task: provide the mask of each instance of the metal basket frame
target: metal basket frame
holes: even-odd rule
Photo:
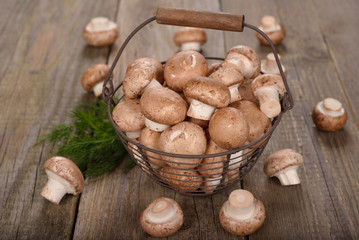
[[[243,26],[251,29],[257,32],[265,38],[269,43],[272,50],[282,78],[286,88],[286,92],[281,101],[282,112],[272,120],[272,128],[256,141],[241,147],[214,154],[200,155],[187,155],[168,153],[149,148],[126,136],[116,125],[112,117],[111,107],[117,104],[114,98],[115,94],[122,85],[122,81],[115,89],[113,84],[112,73],[122,53],[129,42],[137,32],[150,23],[157,19],[155,15],[142,23],[132,31],[123,43],[118,52],[111,67],[103,86],[103,97],[108,107],[108,116],[110,121],[123,144],[132,157],[144,172],[162,186],[169,188],[186,195],[201,196],[211,195],[218,192],[243,179],[246,174],[250,171],[264,150],[275,129],[278,125],[284,113],[293,107],[293,99],[275,47],[267,35],[257,27],[248,24],[243,21]],[[165,165],[172,162],[170,161],[155,157],[150,154],[156,154],[160,156],[164,156],[180,158],[204,158],[225,157],[225,160],[208,163],[201,163],[198,165],[214,165],[219,163],[223,163],[224,167],[212,167],[205,170],[212,170],[221,169],[222,173],[218,176],[218,174],[211,174],[194,176],[192,180],[184,180],[179,178],[189,175],[190,172],[198,172],[197,169],[192,169],[172,167]],[[183,174],[177,173],[171,173],[169,177],[162,174],[166,174],[168,169],[175,169],[181,171],[187,171]],[[157,159],[165,164],[155,164],[148,159]],[[206,57],[206,59],[219,60],[224,60],[223,58],[215,57]],[[220,177],[220,182],[214,185],[204,186],[202,185],[213,183],[219,179]],[[200,188],[195,186],[191,187],[193,183],[201,184]],[[175,163],[180,164],[190,165],[190,163],[180,162]],[[160,165],[161,169],[156,169],[156,165]],[[125,96],[122,95],[119,101]],[[237,157],[233,155],[237,153]]]

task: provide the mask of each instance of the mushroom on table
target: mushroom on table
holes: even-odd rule
[[[223,203],[219,213],[220,222],[223,228],[227,231],[235,235],[240,236],[248,235],[253,233],[259,229],[263,225],[265,218],[265,209],[263,203],[259,200],[255,198],[251,192],[241,189],[232,191],[227,201]]]
[[[176,32],[174,36],[174,40],[175,44],[181,47],[181,51],[190,50],[198,51],[198,53],[201,49],[201,45],[202,45],[207,42],[207,37],[206,33],[202,28],[188,27],[180,27]]]
[[[298,175],[297,170],[299,166],[303,165],[303,159],[302,155],[295,151],[291,149],[283,149],[273,153],[265,160],[264,171],[269,177],[277,177],[280,181],[283,186],[291,185],[295,185],[301,183]]]
[[[102,90],[103,84],[110,70],[110,67],[105,64],[97,64],[93,65],[87,69],[85,71],[82,76],[81,81],[82,86],[87,92],[91,92],[93,91],[96,97],[98,97],[102,94]]]
[[[275,57],[273,53],[268,53],[265,59],[261,60],[261,72],[264,74],[275,74],[280,75],[280,73]],[[284,66],[282,64],[281,66],[283,71],[286,77],[286,70]],[[277,55],[280,61],[281,59],[281,57],[278,53]]]
[[[326,131],[335,131],[339,130],[344,127],[345,124],[347,120],[347,113],[343,107],[341,103],[341,102],[336,99],[332,98],[327,98],[319,102],[313,109],[312,113],[312,117],[313,121],[318,129]]]
[[[143,210],[141,214],[140,221],[141,225],[145,232],[155,237],[166,237],[171,235],[177,232],[181,227],[183,223],[184,219],[183,211],[179,205],[174,199],[163,197],[157,199],[152,202]]]
[[[281,43],[285,37],[286,33],[285,29],[284,29],[283,25],[279,24],[275,18],[275,17],[268,15],[261,17],[261,19],[259,29],[263,31],[270,39],[274,45],[277,45]],[[261,44],[268,46],[270,45],[264,37],[258,33],[256,33],[256,35]]]
[[[66,193],[70,194],[77,195],[82,192],[84,185],[84,178],[80,170],[74,162],[67,158],[59,156],[55,156],[47,160],[44,164],[44,169],[48,177],[48,181],[42,190],[41,195],[42,196],[51,202],[58,205],[61,200]]]
[[[107,18],[103,17],[96,17],[91,20],[85,27],[83,31],[83,37],[84,39],[89,45],[97,47],[107,46],[113,44],[117,38],[118,36],[118,32],[117,25],[115,22],[111,21]]]

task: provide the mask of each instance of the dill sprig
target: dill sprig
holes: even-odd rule
[[[40,136],[39,140],[35,145],[39,145],[49,141],[51,148],[57,147],[56,155],[69,157],[80,169],[86,177],[91,177],[98,176],[113,170],[121,163],[124,158],[126,151],[110,122],[107,113],[107,104],[100,99],[96,104],[92,103],[83,103],[78,105],[69,115],[73,121],[69,124],[56,124],[51,127],[50,133]],[[128,171],[135,165],[134,162],[129,162],[123,170]]]

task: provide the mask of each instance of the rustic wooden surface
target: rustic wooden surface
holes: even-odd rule
[[[184,210],[185,222],[181,230],[167,239],[359,239],[359,167],[357,162],[359,139],[359,106],[357,72],[359,61],[358,47],[359,1],[310,0],[298,1],[272,0],[241,1],[235,0],[168,1],[162,0],[51,1],[39,0],[0,0],[0,221],[0,239],[153,239],[140,228],[139,217],[141,212],[153,199],[163,196],[171,197],[177,200]],[[111,64],[123,40],[139,23],[153,15],[158,6],[229,12],[245,15],[246,22],[257,25],[261,16],[268,14],[276,16],[287,29],[287,39],[277,48],[287,69],[289,82],[295,102],[295,108],[285,115],[262,156],[243,182],[219,194],[205,198],[183,196],[156,184],[136,167],[127,174],[122,173],[121,169],[94,179],[86,179],[84,192],[78,197],[65,196],[58,207],[41,198],[40,192],[47,179],[42,169],[43,162],[53,155],[48,146],[32,147],[39,135],[47,133],[51,124],[70,121],[66,114],[78,103],[93,101],[93,95],[84,92],[80,84],[81,73],[89,66],[95,63],[106,63]],[[265,204],[267,217],[263,226],[255,233],[247,237],[235,237],[223,230],[219,223],[218,214],[220,207],[232,190],[241,187],[249,190]],[[178,50],[171,39],[177,27],[152,24],[144,29],[131,41],[115,69],[116,81],[120,81],[129,62],[139,57],[149,56],[163,61]],[[304,155],[304,166],[298,170],[303,184],[283,188],[276,179],[270,179],[262,172],[264,159],[271,153],[282,148],[293,148]],[[334,133],[319,132],[313,125],[310,114],[312,107],[324,97],[333,97],[341,100],[348,113],[348,121],[344,129]],[[260,45],[251,30],[245,29],[243,33],[236,33],[207,30],[208,38],[203,53],[208,56],[223,56],[228,49],[235,45],[244,44],[252,46],[263,59],[270,49]],[[95,16],[105,16],[118,22],[121,36],[112,47],[96,48],[87,46],[82,39],[82,27]]]

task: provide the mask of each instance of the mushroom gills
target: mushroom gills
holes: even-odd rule
[[[160,200],[162,201],[158,201],[150,210],[149,208],[148,216],[147,214],[149,220],[153,223],[159,224],[167,222],[172,219],[175,215],[176,212],[175,211],[171,203],[165,200]]]
[[[291,166],[287,168],[280,171],[273,175],[274,176],[278,178],[283,186],[289,185],[293,185],[300,184],[300,180],[298,175],[297,172],[298,166]]]
[[[187,43],[183,43],[181,46],[181,51],[185,51],[189,50],[200,51],[201,47],[201,44],[198,42],[185,42]]]
[[[145,125],[152,130],[158,132],[162,132],[168,128],[171,126],[169,125],[163,124],[152,121],[150,119],[146,118],[145,119]]]
[[[62,178],[51,171],[47,170],[45,170],[46,173],[48,177],[48,181],[42,190],[41,195],[42,196],[50,201],[54,203],[59,204],[59,203],[65,194],[69,193],[71,194],[75,194],[75,190],[74,189],[68,181]]]
[[[211,117],[216,108],[212,106],[206,104],[194,99],[192,99],[191,104],[187,112],[187,116],[203,120],[209,120]]]
[[[93,87],[93,91],[96,97],[98,97],[102,94],[102,90],[104,81],[102,81],[98,83]]]
[[[279,95],[278,91],[275,87],[269,86],[263,86],[265,87],[258,88],[255,93],[255,97],[259,100],[260,105],[260,109],[268,118],[272,118],[277,116],[279,115],[281,111],[281,107],[279,99]]]
[[[232,103],[241,99],[239,92],[239,83],[237,84],[235,84],[228,87],[229,91],[230,91],[231,99],[230,103]]]

